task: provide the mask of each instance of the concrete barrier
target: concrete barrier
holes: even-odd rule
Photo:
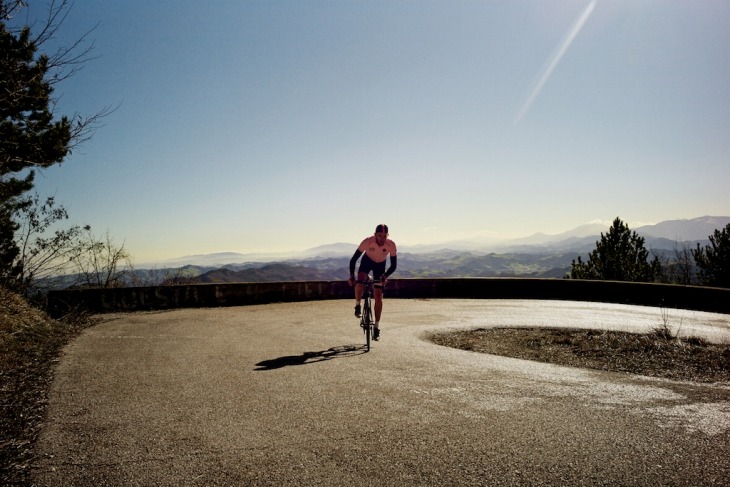
[[[645,283],[555,279],[492,278],[443,278],[439,279],[391,279],[386,289],[386,297],[403,298],[538,299],[606,302],[730,313],[730,289]],[[96,313],[202,307],[236,306],[282,302],[353,298],[353,292],[346,281],[310,281],[304,282],[246,283],[231,283],[50,291],[49,296],[49,312],[54,316],[61,316],[78,307]]]

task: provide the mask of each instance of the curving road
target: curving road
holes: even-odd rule
[[[433,329],[497,326],[570,326],[646,330],[664,322],[658,308],[554,301],[386,300],[382,340],[364,354],[361,333],[348,300],[110,315],[65,348],[51,393],[47,423],[36,448],[38,458],[33,467],[33,482],[42,486],[157,485],[321,485],[728,485],[730,466],[730,384],[704,385],[564,367],[438,347],[422,338]],[[730,315],[671,310],[665,319],[684,333],[702,335],[717,341],[730,341]]]

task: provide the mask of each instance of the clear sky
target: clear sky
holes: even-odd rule
[[[523,237],[537,232],[558,233],[594,220],[610,221],[618,215],[632,227],[663,220],[730,214],[730,2],[723,0],[569,0],[221,1],[75,0],[57,42],[65,42],[93,28],[94,57],[78,74],[58,86],[58,113],[93,113],[107,106],[118,107],[91,139],[58,166],[37,175],[37,190],[42,196],[53,194],[70,211],[71,223],[90,224],[98,235],[109,231],[140,262],[222,251],[248,252],[300,250],[332,242],[358,242],[384,221],[398,245],[432,243],[468,237]],[[42,14],[44,0],[32,0],[31,14]]]

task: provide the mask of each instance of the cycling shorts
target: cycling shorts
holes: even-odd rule
[[[381,262],[377,263],[372,260],[365,254],[362,257],[358,273],[358,280],[364,281],[367,275],[372,271],[374,280],[377,284],[385,273],[386,267],[386,261]]]

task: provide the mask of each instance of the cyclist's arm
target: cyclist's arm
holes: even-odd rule
[[[356,250],[352,257],[350,261],[349,267],[350,277],[354,279],[355,275],[355,269],[358,258],[364,253],[358,249],[359,250]]]
[[[390,265],[387,271],[385,272],[384,277],[387,278],[393,273],[394,273],[397,267],[397,256],[390,255]]]

